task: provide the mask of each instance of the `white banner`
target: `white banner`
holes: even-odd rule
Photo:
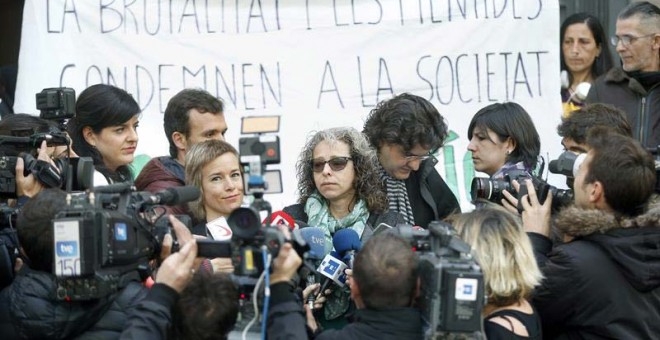
[[[34,94],[47,87],[71,86],[79,93],[88,86],[97,83],[109,83],[125,89],[133,95],[143,109],[139,131],[140,139],[137,154],[152,157],[168,154],[168,145],[162,127],[163,112],[169,99],[181,89],[189,87],[203,88],[225,101],[228,126],[227,140],[237,147],[240,134],[240,117],[256,115],[281,115],[281,130],[283,194],[266,196],[275,209],[294,203],[297,197],[294,166],[303,143],[311,132],[334,126],[352,126],[361,130],[365,117],[377,102],[403,92],[410,92],[429,99],[446,119],[452,132],[451,139],[441,153],[438,168],[468,210],[469,183],[473,176],[467,138],[467,125],[478,109],[494,102],[513,101],[520,103],[532,116],[541,135],[543,156],[557,157],[561,148],[555,129],[561,114],[559,70],[559,6],[556,0],[199,0],[98,0],[29,0],[25,3],[15,111],[36,114]]]

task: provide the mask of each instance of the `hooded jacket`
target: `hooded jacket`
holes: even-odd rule
[[[586,99],[586,103],[603,103],[615,106],[626,112],[628,121],[633,131],[634,138],[640,141],[645,148],[656,148],[660,143],[660,85],[657,84],[647,91],[644,88],[638,81],[627,74],[619,67],[614,67],[605,74],[598,78],[592,86]]]
[[[628,339],[648,339],[660,335],[660,255],[660,205],[654,205],[644,214],[634,218],[618,219],[612,214],[599,210],[585,210],[574,207],[563,210],[555,221],[557,229],[569,236],[574,237],[572,241],[553,247],[550,240],[538,234],[530,233],[536,257],[545,278],[534,293],[533,302],[540,314],[545,338],[579,338],[586,339],[605,338]]]

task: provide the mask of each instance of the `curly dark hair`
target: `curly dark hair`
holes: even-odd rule
[[[359,198],[364,200],[369,212],[381,213],[387,210],[388,204],[384,188],[379,176],[377,155],[364,136],[354,128],[346,127],[340,127],[323,130],[316,133],[308,139],[302,151],[296,164],[297,177],[298,181],[299,203],[305,204],[309,196],[317,190],[314,180],[312,166],[313,151],[321,141],[340,141],[345,143],[349,146],[350,152],[356,175],[354,185],[356,192],[356,202]]]
[[[382,101],[369,113],[363,128],[363,132],[367,137],[372,146],[378,150],[383,143],[399,145],[403,146],[404,152],[408,152],[418,145],[430,149],[433,153],[443,145],[448,135],[448,127],[443,118],[435,107],[427,100],[421,97],[407,93],[403,93],[388,100]]]
[[[626,113],[612,105],[597,103],[586,105],[572,112],[569,117],[562,118],[561,124],[557,126],[557,131],[560,137],[567,137],[572,139],[577,143],[582,144],[586,142],[586,137],[589,129],[598,126],[606,126],[612,128],[617,132],[626,136],[632,137],[632,130],[627,120]]]

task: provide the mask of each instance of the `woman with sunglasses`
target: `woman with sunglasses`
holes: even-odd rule
[[[363,243],[372,235],[375,227],[382,223],[392,226],[404,222],[403,217],[396,212],[388,211],[388,202],[378,172],[378,161],[375,153],[364,136],[354,128],[342,127],[327,129],[316,133],[307,141],[296,165],[300,199],[297,204],[289,206],[283,209],[296,220],[324,230],[326,237],[326,249],[332,249],[332,237],[336,231],[345,228],[351,228],[359,235]],[[341,317],[350,309],[349,291],[336,288],[325,304],[320,320],[324,327],[337,327],[340,323],[330,324],[328,320],[344,321]]]

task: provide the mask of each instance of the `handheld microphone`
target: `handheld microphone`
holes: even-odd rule
[[[325,281],[321,284],[320,294],[324,294],[324,292],[331,283],[334,283],[341,287],[345,287],[345,279],[344,270],[348,268],[346,264],[335,256],[334,252],[326,255],[316,271],[325,277]]]
[[[302,237],[309,246],[310,248],[308,255],[310,259],[317,260],[322,260],[329,251],[326,249],[325,234],[323,229],[316,227],[305,227],[307,228],[298,229]]]
[[[286,225],[291,230],[296,229],[295,221],[290,215],[283,211],[274,211],[270,216],[270,224],[275,226],[280,225]],[[262,222],[265,226],[269,221],[267,216]]]

